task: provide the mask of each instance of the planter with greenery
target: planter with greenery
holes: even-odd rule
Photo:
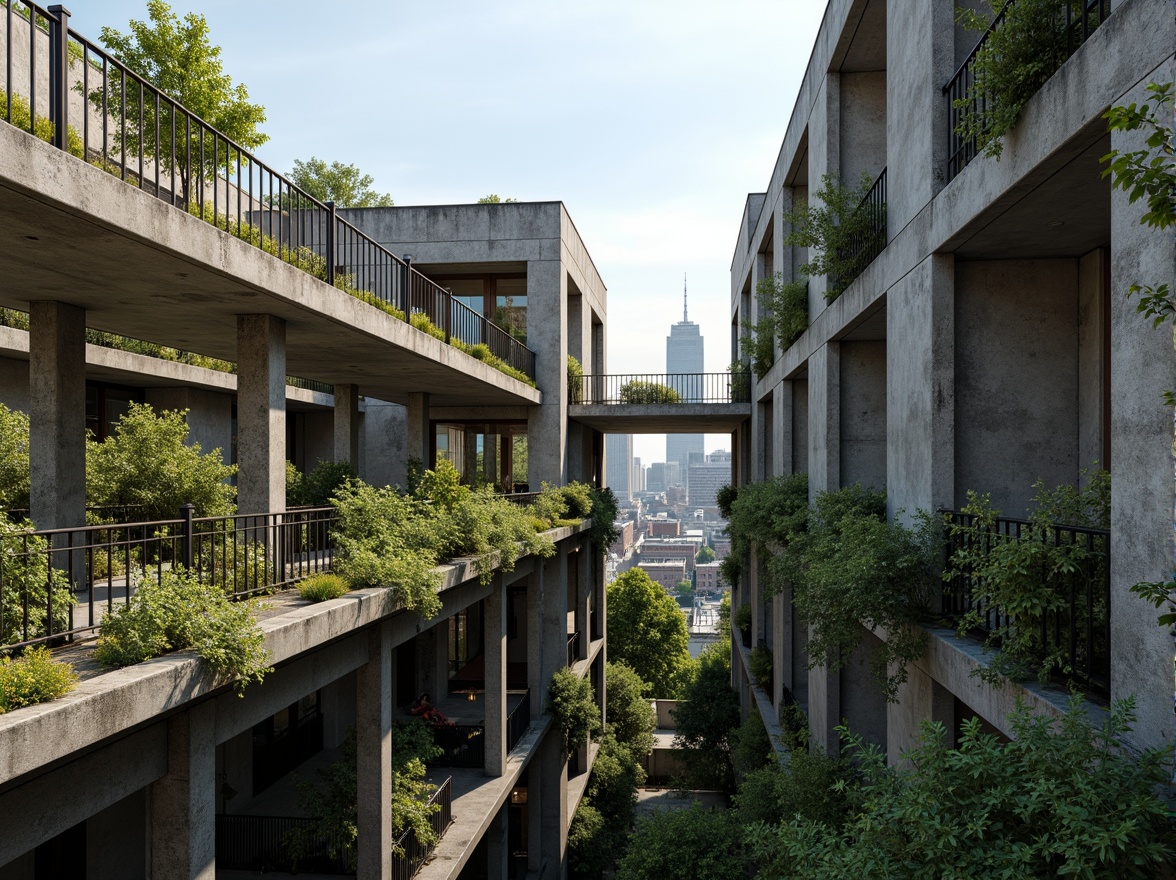
[[[620,390],[620,402],[630,404],[675,404],[681,402],[681,396],[677,390],[664,384],[639,380],[633,380],[622,386]]]
[[[584,402],[583,379],[583,372],[581,364],[575,356],[567,355],[567,372],[568,404],[578,404]]]
[[[250,604],[231,601],[218,587],[202,582],[193,573],[164,569],[158,578],[140,584],[128,604],[118,607],[104,618],[94,656],[105,667],[129,666],[177,650],[192,649],[209,664],[220,682],[233,682],[240,693],[250,681],[261,681],[271,668],[263,634],[254,618]]]
[[[23,707],[53,700],[73,690],[79,680],[70,663],[54,660],[46,647],[27,648],[19,657],[0,657],[0,714]]]
[[[750,647],[750,642],[751,630],[753,619],[751,608],[749,605],[739,605],[734,614],[734,619],[735,627],[740,631],[742,642],[745,647]]]
[[[787,349],[804,333],[808,325],[808,279],[785,282],[782,273],[776,273],[773,277],[761,279],[756,286],[757,313],[761,316],[755,323],[745,320],[741,322],[742,335],[740,341],[742,351],[750,357],[751,366],[758,378],[764,377],[776,360],[775,347],[777,341],[782,351]]]
[[[298,590],[301,597],[311,602],[316,603],[342,597],[349,591],[347,584],[341,577],[335,574],[323,573],[310,576],[299,583]]]
[[[1072,676],[1069,638],[1052,639],[1054,629],[1063,633],[1091,631],[1095,655],[1106,655],[1108,600],[1100,585],[1105,581],[1108,558],[1106,536],[1074,533],[1056,525],[1104,530],[1110,527],[1110,475],[1105,471],[1083,470],[1081,489],[1064,485],[1048,490],[1041,480],[1035,484],[1034,508],[1018,537],[1002,533],[997,524],[1000,512],[991,506],[990,497],[969,490],[962,520],[947,519],[946,530],[953,549],[943,573],[943,580],[969,584],[971,609],[957,620],[961,634],[987,628],[986,645],[1000,649],[990,667],[978,668],[973,674],[996,684],[1006,676],[1021,678],[1032,665],[1043,683],[1053,675]],[[1086,663],[1086,637],[1077,638],[1076,660]]]
[[[758,645],[752,649],[750,657],[750,673],[755,685],[765,690],[770,689],[773,676],[773,654],[769,649],[761,645]]]
[[[872,258],[873,252],[855,245],[874,236],[878,222],[883,221],[874,210],[866,210],[863,204],[875,181],[868,175],[864,175],[856,186],[843,186],[836,175],[822,175],[820,186],[807,203],[798,203],[784,216],[790,230],[784,242],[790,246],[810,248],[809,261],[798,268],[806,276],[824,276],[826,280],[825,299],[832,303],[861,272]]]

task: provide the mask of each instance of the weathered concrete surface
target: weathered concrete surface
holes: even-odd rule
[[[242,514],[285,511],[286,415],[285,411],[286,329],[284,321],[269,315],[239,315],[237,335],[238,391],[238,509]]]
[[[174,878],[178,880],[215,880],[215,708],[211,702],[195,704],[167,719],[167,773],[149,787],[150,804],[149,819],[151,876]]]
[[[568,407],[568,418],[605,433],[698,433],[728,433],[751,417],[751,403],[730,403],[726,404],[573,404]]]
[[[357,813],[357,875],[372,880],[392,880],[391,850],[387,843],[392,839],[392,627],[389,619],[367,630],[367,662],[356,671]]]
[[[30,303],[30,404],[29,446],[31,479],[30,512],[35,523],[42,529],[75,527],[85,523],[85,310],[64,303],[47,301]]]

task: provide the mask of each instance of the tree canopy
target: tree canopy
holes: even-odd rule
[[[675,600],[642,570],[634,568],[621,574],[607,589],[608,649],[611,660],[628,665],[650,687],[652,697],[676,698],[689,680],[693,664],[688,651],[688,634],[684,617]]]
[[[643,695],[649,686],[630,668],[622,663],[608,662],[606,666],[606,709],[607,725],[619,742],[629,748],[637,759],[647,756],[653,749],[653,732],[656,726],[656,717],[649,700]]]
[[[390,194],[376,192],[372,187],[374,179],[371,175],[365,174],[355,165],[334,161],[329,164],[324,160],[311,156],[307,161],[295,160],[289,176],[294,184],[316,199],[322,202],[333,201],[339,208],[392,207],[394,202]]]
[[[503,199],[498,195],[493,193],[483,196],[477,200],[477,204],[489,204],[512,203],[517,203],[519,200],[512,198],[507,198]]]
[[[730,793],[734,788],[734,772],[731,756],[732,734],[741,724],[739,700],[730,685],[731,675],[729,642],[721,641],[714,646],[709,646],[700,656],[696,675],[685,689],[680,702],[673,713],[676,725],[675,747],[680,748],[688,769],[686,782],[690,788],[721,790]]]
[[[127,34],[105,25],[100,31],[102,43],[131,70],[141,76],[238,145],[252,150],[269,140],[259,127],[266,119],[264,106],[250,102],[246,86],[234,83],[223,69],[220,47],[212,45],[205,16],[189,12],[181,20],[164,0],[147,0],[148,22],[131,20]],[[174,162],[180,169],[186,198],[188,184],[187,149],[181,141],[173,156],[171,136],[155,138],[156,130],[172,131],[171,108],[159,108],[157,120],[153,102],[142,108],[128,97],[124,108],[119,79],[111,78],[104,93],[101,87],[88,95],[93,104],[106,107],[116,118],[124,116],[128,124],[127,153],[137,151],[141,146],[145,152],[168,164]],[[191,155],[200,155],[199,132],[194,130]],[[176,117],[177,130],[183,130],[181,118]],[[230,158],[222,155],[221,163]]]
[[[715,551],[709,546],[703,545],[696,555],[695,561],[699,564],[706,564],[714,561],[716,556]]]

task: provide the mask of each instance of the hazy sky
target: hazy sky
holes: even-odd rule
[[[683,274],[688,275],[691,319],[702,325],[708,371],[723,371],[730,360],[730,264],[746,194],[766,187],[825,6],[823,0],[479,0],[422,3],[178,0],[173,9],[204,13],[228,73],[267,109],[267,142],[258,157],[282,171],[311,156],[357,164],[401,205],[469,203],[490,192],[523,200],[563,200],[608,289],[608,364],[610,372],[665,372],[665,335],[680,316]],[[74,0],[72,27],[95,40],[104,24],[126,31],[129,18],[146,19],[146,0]],[[635,437],[635,452],[646,464],[665,459],[663,438]],[[729,436],[707,439],[707,450],[729,446]]]

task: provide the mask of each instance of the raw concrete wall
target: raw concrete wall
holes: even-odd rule
[[[187,410],[187,422],[189,429],[188,444],[200,443],[202,452],[207,453],[220,448],[224,462],[230,461],[232,450],[232,395],[190,387],[167,387],[163,388],[146,388],[145,399],[157,412]]]
[[[1077,410],[1079,431],[1078,446],[1078,460],[1081,468],[1093,468],[1096,462],[1103,468],[1109,467],[1107,444],[1109,439],[1104,430],[1105,419],[1109,419],[1109,364],[1104,354],[1104,342],[1109,341],[1109,308],[1107,284],[1109,280],[1110,262],[1109,249],[1099,249],[1084,256],[1078,263],[1079,313],[1079,336],[1078,343],[1079,369]]]
[[[29,361],[0,358],[0,401],[11,410],[29,411]]]
[[[887,72],[883,71],[840,73],[840,178],[842,185],[855,188],[864,177],[873,181],[887,164]]]
[[[840,344],[840,481],[842,486],[859,484],[867,488],[886,489],[887,376],[886,371],[886,341],[847,341]]]
[[[808,420],[809,398],[808,380],[799,379],[792,382],[792,418],[791,433],[792,455],[792,473],[804,473],[808,471]]]
[[[956,502],[962,504],[968,489],[991,493],[993,505],[1008,516],[1019,517],[1028,509],[1033,494],[1032,483],[1042,478],[1049,487],[1075,482],[1078,469],[1078,274],[1075,260],[956,262],[955,374]]]
[[[406,486],[407,482],[407,410],[403,406],[370,399],[366,401],[361,448],[361,478],[375,486],[392,485]]]
[[[871,673],[869,666],[871,658],[881,647],[881,640],[872,633],[863,630],[863,639],[851,655],[847,664],[839,673],[841,718],[847,722],[850,729],[869,743],[877,744],[884,752],[887,747],[887,704],[881,688]]]

